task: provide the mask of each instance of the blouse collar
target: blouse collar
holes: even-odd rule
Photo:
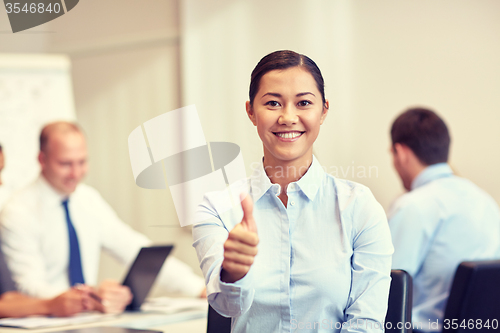
[[[315,197],[321,185],[326,172],[319,163],[314,155],[313,156],[312,163],[304,175],[296,182],[292,182],[288,185],[287,192],[297,191],[301,191],[312,201]],[[259,167],[254,170],[251,176],[251,181],[252,195],[254,202],[258,201],[264,194],[270,191],[277,197],[281,192],[281,186],[278,184],[272,184],[264,169],[263,163],[260,163]]]

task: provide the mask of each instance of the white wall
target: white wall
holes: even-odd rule
[[[497,128],[500,120],[500,42],[500,2],[493,0],[468,1],[464,0],[418,1],[381,0],[375,1],[314,0],[276,1],[218,1],[214,4],[200,0],[184,0],[181,7],[183,66],[183,104],[197,104],[208,141],[226,140],[236,142],[242,147],[248,172],[252,162],[260,160],[262,154],[261,145],[255,130],[245,115],[244,103],[247,99],[250,72],[264,54],[281,49],[291,49],[309,56],[316,61],[323,73],[331,109],[315,146],[315,152],[323,165],[339,175],[368,185],[385,208],[403,191],[400,182],[392,168],[389,150],[390,143],[388,133],[392,119],[409,106],[422,105],[434,108],[448,122],[453,138],[450,164],[462,175],[471,179],[490,193],[500,203],[500,177],[496,176],[500,165],[500,132]]]

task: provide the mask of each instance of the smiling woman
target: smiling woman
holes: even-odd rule
[[[358,332],[378,331],[385,317],[390,280],[390,266],[393,249],[384,210],[376,201],[368,188],[356,183],[338,179],[326,174],[312,153],[313,144],[327,115],[329,104],[324,95],[323,80],[320,70],[310,58],[291,51],[277,51],[264,57],[254,69],[250,86],[250,100],[246,102],[246,111],[251,121],[256,127],[264,149],[264,157],[261,165],[241,187],[250,195],[242,195],[241,209],[226,210],[226,197],[218,193],[208,193],[197,211],[206,220],[193,226],[194,243],[207,284],[208,299],[213,308],[223,315],[232,318],[232,332],[287,332],[300,328],[310,332],[350,330]],[[297,326],[298,322],[311,324],[301,327]]]
[[[306,68],[297,66],[286,69],[268,71],[260,80],[259,88],[253,100],[247,102],[246,107],[248,115],[252,122],[256,126],[264,147],[264,167],[268,172],[269,177],[284,188],[289,182],[298,180],[308,168],[312,161],[312,147],[319,133],[320,126],[326,117],[328,110],[328,102],[323,98],[323,86],[320,91],[315,83],[315,79]],[[276,177],[277,166],[284,166],[288,171],[285,177]],[[288,204],[285,191],[280,194],[280,198],[285,206]],[[302,170],[302,175],[297,171]]]

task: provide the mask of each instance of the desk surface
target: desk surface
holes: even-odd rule
[[[38,329],[28,329],[0,327],[0,333],[21,333],[19,332],[30,333],[54,332],[87,327],[106,326],[117,326],[130,328],[158,330],[164,332],[202,333],[206,331],[207,324],[206,311],[193,310],[174,314],[150,313],[125,313],[115,317],[108,318],[95,322],[69,326],[63,326]]]
[[[162,326],[152,328],[150,329],[155,329],[164,332],[171,332],[194,333],[202,333],[206,332],[207,328],[207,318],[198,319],[189,321],[180,322]]]

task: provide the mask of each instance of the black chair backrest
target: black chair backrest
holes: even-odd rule
[[[482,331],[487,332],[497,331],[500,327],[500,260],[489,261],[462,262],[457,269],[450,292],[445,312],[443,323],[443,333],[470,333]]]
[[[231,318],[224,317],[221,315],[216,311],[209,305],[207,324],[207,333],[230,333],[231,329]]]
[[[412,292],[412,281],[411,277],[407,272],[400,270],[391,270],[391,276],[392,280],[390,290],[388,308],[385,325],[387,333],[412,333],[411,324]],[[218,313],[209,305],[207,325],[207,333],[229,333],[231,330],[231,318],[227,318],[222,316]],[[408,322],[409,324],[403,325]]]
[[[400,270],[391,270],[391,277],[392,279],[390,289],[388,307],[385,323],[385,333],[411,333],[412,331],[411,317],[412,305],[412,278],[406,271]]]

